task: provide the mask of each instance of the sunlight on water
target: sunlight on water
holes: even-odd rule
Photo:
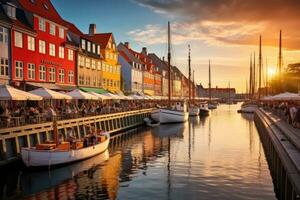
[[[162,125],[156,128],[139,131],[123,141],[118,145],[112,146],[109,150],[109,155],[101,155],[83,162],[49,172],[24,172],[17,176],[20,182],[19,187],[12,192],[8,190],[6,195],[14,198],[21,198],[34,199],[38,198],[53,199],[177,199],[275,199],[272,181],[264,153],[252,116],[237,114],[238,105],[222,105],[216,110],[212,111],[211,115],[205,118],[193,118],[185,124]]]

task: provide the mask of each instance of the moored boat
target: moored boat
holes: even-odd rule
[[[212,103],[209,103],[208,105],[208,109],[217,109],[217,105]]]
[[[198,116],[200,113],[200,109],[197,107],[190,107],[189,110],[189,116]]]
[[[258,105],[254,102],[246,102],[241,105],[241,109],[238,111],[241,113],[253,113],[258,109]]]
[[[151,118],[157,122],[164,123],[177,123],[184,122],[188,120],[189,113],[187,112],[186,111],[186,106],[184,106],[182,110],[180,109],[172,109],[164,108],[156,109],[151,112]]]
[[[35,147],[26,147],[21,149],[21,154],[22,160],[27,167],[47,167],[67,164],[82,160],[88,159],[106,151],[109,145],[110,137],[108,133],[101,133],[101,135],[97,134],[98,133],[93,133],[92,137],[91,144],[86,144],[82,141],[74,141],[71,146],[70,142],[63,142],[59,143],[57,138],[57,129],[54,134],[55,140],[54,142],[50,142],[46,144],[40,144]],[[58,128],[54,125],[54,130]]]
[[[208,115],[209,113],[208,104],[206,103],[200,103],[200,115]]]

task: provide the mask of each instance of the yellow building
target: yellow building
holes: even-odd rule
[[[118,61],[118,51],[116,47],[116,44],[112,33],[93,33],[95,34],[90,34],[96,42],[100,44],[101,53],[103,57],[102,64],[102,86],[103,88],[112,92],[119,92],[121,89],[121,66]]]

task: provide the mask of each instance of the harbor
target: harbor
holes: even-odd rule
[[[278,184],[271,175],[263,144],[260,139],[259,134],[254,123],[253,116],[248,114],[240,115],[236,113],[240,106],[241,105],[220,105],[218,109],[212,111],[210,116],[201,118],[197,117],[190,118],[186,123],[170,125],[162,125],[153,129],[141,128],[130,130],[127,136],[117,142],[112,143],[109,148],[109,156],[105,158],[95,157],[81,163],[68,166],[51,171],[33,172],[18,167],[7,171],[1,175],[1,197],[12,199],[22,198],[27,199],[42,198],[49,199],[54,198],[67,199],[78,198],[85,199],[94,197],[100,199],[121,199],[125,198],[134,199],[181,199],[185,198],[196,199],[198,195],[203,199],[276,199],[279,188],[274,190],[273,182]],[[229,124],[230,129],[226,128]]]

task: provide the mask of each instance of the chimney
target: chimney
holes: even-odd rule
[[[128,49],[130,49],[130,45],[129,42],[125,42],[124,46],[125,45]]]
[[[161,58],[163,59],[163,62],[165,62],[165,57]]]
[[[145,47],[142,48],[142,53],[143,55],[147,55],[147,48]]]
[[[96,24],[90,24],[89,27],[89,35],[92,36],[95,34],[96,34]]]

